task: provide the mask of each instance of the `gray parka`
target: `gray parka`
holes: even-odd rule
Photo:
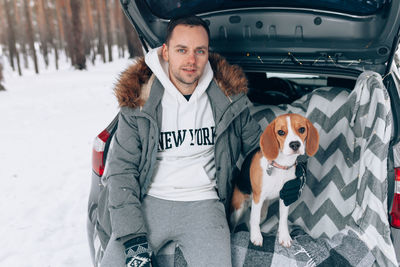
[[[121,108],[119,117],[118,126],[108,156],[105,174],[106,180],[106,185],[99,198],[98,221],[97,227],[103,246],[107,243],[111,235],[116,238],[123,238],[127,236],[146,234],[146,228],[141,210],[141,202],[148,189],[152,179],[156,158],[162,114],[161,101],[164,89],[159,81],[145,64],[143,59],[139,59],[138,63],[123,72],[116,87],[115,92]],[[214,72],[214,79],[210,84],[206,91],[211,104],[214,120],[216,125],[214,150],[215,156],[216,176],[218,195],[228,212],[233,188],[232,184],[233,174],[240,154],[246,155],[252,150],[259,145],[259,138],[261,131],[259,124],[251,117],[248,108],[250,103],[246,95],[247,87],[247,82],[244,74],[238,66],[229,65],[226,60],[215,54],[210,56],[210,62]]]

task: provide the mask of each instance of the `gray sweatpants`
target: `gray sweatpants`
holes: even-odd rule
[[[223,204],[217,200],[213,200],[191,201],[187,202],[162,200],[154,197],[146,196],[142,204],[142,210],[148,231],[147,237],[151,247],[155,253],[157,262],[159,266],[174,266],[174,260],[175,246],[179,246],[182,253],[189,266],[210,266],[227,267],[231,266],[231,257],[230,234],[225,212]],[[102,267],[111,266],[116,267],[125,265],[125,257],[123,245],[118,241],[111,237],[104,254],[101,265]]]

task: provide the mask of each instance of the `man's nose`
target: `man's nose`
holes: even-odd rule
[[[196,57],[194,53],[189,53],[188,56],[188,62],[192,64],[195,64],[196,62]]]

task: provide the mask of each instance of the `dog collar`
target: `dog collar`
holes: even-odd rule
[[[287,170],[297,165],[297,161],[293,164],[289,166],[284,166],[279,164],[274,161],[269,161],[269,163],[267,169],[267,174],[270,175],[271,175],[273,167],[280,169]]]

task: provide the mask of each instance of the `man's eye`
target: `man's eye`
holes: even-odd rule
[[[285,133],[283,130],[278,130],[277,134],[278,132],[278,135],[282,136],[286,134]]]
[[[206,52],[203,50],[197,50],[197,53],[200,54],[204,54]]]
[[[304,127],[300,127],[302,128],[299,128],[298,132],[299,130],[299,133],[303,134],[305,132],[305,128]]]
[[[177,49],[178,53],[184,53],[186,51],[183,49],[178,49],[178,51]]]

